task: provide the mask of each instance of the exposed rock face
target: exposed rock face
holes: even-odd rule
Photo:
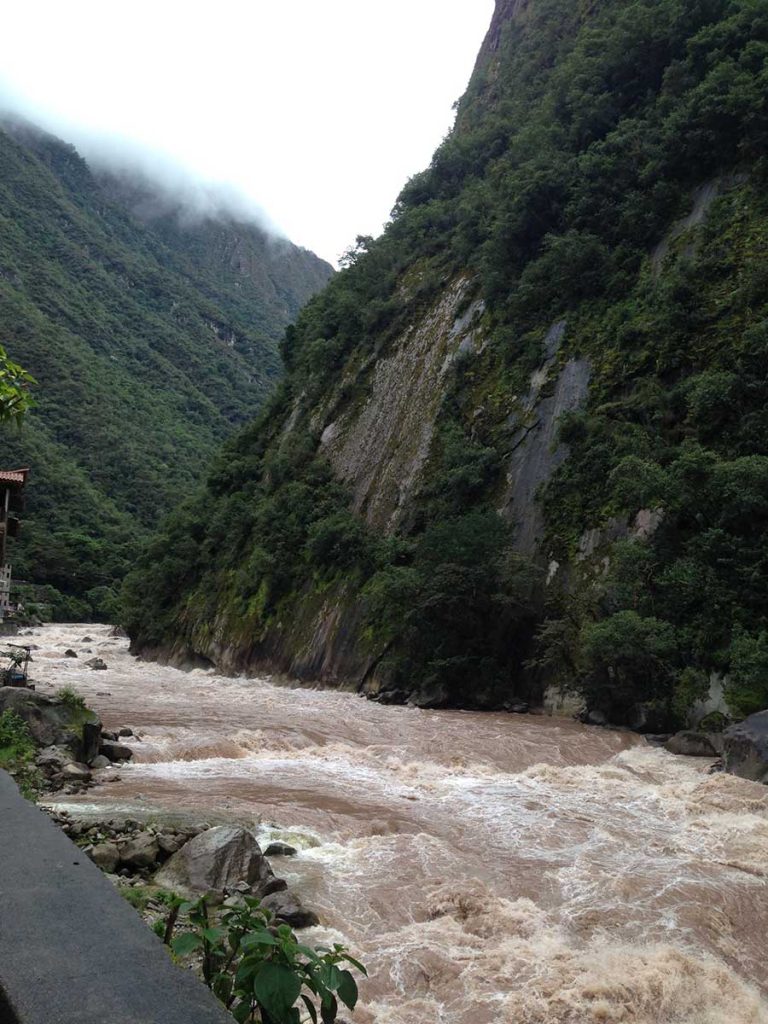
[[[768,710],[751,715],[742,722],[727,729],[724,734],[724,763],[727,771],[743,778],[768,783]]]
[[[512,450],[507,473],[508,488],[504,501],[504,513],[515,524],[514,545],[517,551],[527,556],[538,554],[544,528],[543,515],[536,497],[540,489],[547,482],[567,455],[565,447],[556,443],[559,419],[563,414],[580,408],[587,397],[591,368],[587,360],[570,358],[558,372],[556,368],[557,355],[566,329],[566,321],[559,321],[552,326],[544,341],[545,357],[543,364],[532,377],[529,392],[521,405],[511,446]],[[545,394],[545,386],[556,374],[556,384],[551,394]]]
[[[157,884],[173,890],[192,894],[209,893],[220,896],[227,890],[232,890],[238,882],[244,881],[258,894],[274,876],[253,833],[247,829],[237,826],[223,825],[206,830],[188,842],[170,858],[155,878]]]
[[[482,312],[482,304],[474,303],[466,310],[462,310],[470,284],[466,278],[459,278],[450,285],[431,309],[394,342],[388,352],[377,359],[373,367],[366,402],[360,406],[349,407],[335,419],[332,406],[316,417],[316,426],[322,430],[321,450],[330,460],[336,472],[353,490],[355,510],[362,513],[371,525],[386,531],[394,529],[405,513],[428,456],[444,391],[446,375],[456,354],[473,350],[481,343],[475,320]],[[347,371],[347,385],[366,369],[356,366]]]

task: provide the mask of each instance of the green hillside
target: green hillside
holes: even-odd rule
[[[286,242],[274,242],[285,264],[266,276],[262,290],[254,279],[244,290],[240,277],[215,251],[205,256],[205,230],[221,239],[234,232],[259,241],[263,250],[273,243],[251,225],[198,226],[196,259],[183,229],[161,232],[141,222],[99,182],[73,148],[25,124],[9,121],[0,135],[0,336],[10,355],[38,379],[37,404],[19,435],[5,429],[4,463],[32,466],[23,535],[13,551],[15,577],[49,585],[78,600],[58,602],[60,615],[107,614],[113,589],[135,556],[137,541],[158,519],[193,490],[211,453],[233,428],[253,415],[281,372],[276,341],[303,301],[331,274],[328,264]]]
[[[136,644],[204,654],[228,668],[266,664],[426,705],[503,706],[521,697],[538,700],[551,682],[576,689],[613,720],[663,728],[684,721],[719,673],[734,715],[768,704],[768,288],[768,10],[761,0],[498,0],[494,20],[451,134],[427,170],[406,184],[383,238],[362,240],[343,271],[305,310],[283,344],[289,375],[266,414],[227,445],[202,494],[169,521],[129,586],[126,613]]]

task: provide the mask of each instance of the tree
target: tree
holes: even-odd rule
[[[10,360],[4,348],[0,345],[0,422],[7,422],[14,419],[19,425],[24,415],[34,404],[28,390],[29,386],[36,383],[35,379],[20,366]]]

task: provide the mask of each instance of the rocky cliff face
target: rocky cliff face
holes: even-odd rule
[[[265,666],[429,705],[504,706],[522,698],[538,700],[547,684],[574,685],[592,706],[617,720],[678,720],[705,700],[712,672],[737,680],[759,656],[768,600],[755,582],[768,508],[759,496],[768,456],[760,361],[768,350],[761,259],[768,235],[759,156],[768,137],[768,115],[754,39],[768,39],[768,22],[744,0],[690,6],[679,0],[572,4],[563,0],[500,0],[452,133],[425,172],[406,184],[385,235],[360,247],[347,268],[306,309],[283,343],[288,379],[263,420],[242,434],[215,466],[208,489],[187,521],[175,520],[156,548],[181,546],[190,554],[183,567],[163,561],[145,580],[146,608],[128,601],[135,646],[201,654],[232,670]],[[756,514],[733,512],[735,494],[748,495]],[[705,595],[717,594],[717,615]]]

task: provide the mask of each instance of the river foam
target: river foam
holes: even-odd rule
[[[355,1021],[370,1024],[768,1024],[768,901],[768,789],[708,770],[708,761],[671,756],[630,734],[537,717],[381,707],[348,693],[280,687],[268,679],[230,679],[202,669],[187,673],[138,661],[102,626],[50,626],[35,631],[34,674],[43,692],[74,685],[101,714],[107,727],[131,726],[138,735],[135,764],[103,772],[103,785],[65,803],[74,812],[142,817],[187,816],[213,821],[239,819],[257,827],[265,841],[284,838],[300,851],[277,868],[319,913],[324,924],[307,935],[312,941],[346,941],[372,968]],[[86,648],[108,662],[107,672],[86,668]],[[64,658],[68,646],[78,651],[79,659]]]

